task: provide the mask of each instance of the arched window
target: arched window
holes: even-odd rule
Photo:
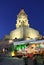
[[[22,20],[19,20],[19,24],[21,21]]]

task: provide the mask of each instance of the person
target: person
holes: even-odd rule
[[[33,61],[33,65],[37,65],[37,55],[34,55],[32,59]]]
[[[30,45],[28,45],[29,46],[25,49],[26,53],[26,56],[28,57],[24,57],[24,59],[25,65],[28,65],[29,62],[30,64],[33,65],[32,60],[33,55],[32,51],[34,50],[32,50]]]
[[[24,57],[24,64],[27,65],[28,65],[28,57]]]
[[[43,65],[44,65],[44,55],[42,56],[43,60]]]

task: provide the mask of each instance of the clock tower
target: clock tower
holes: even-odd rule
[[[18,15],[17,14],[17,19],[16,28],[18,28],[22,26],[24,26],[29,27],[28,20],[28,18],[26,14],[23,9],[22,9]]]

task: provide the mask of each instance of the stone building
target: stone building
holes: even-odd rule
[[[30,23],[28,23],[28,17],[24,10],[22,9],[18,15],[17,16],[16,25],[16,29],[12,30],[9,35],[5,35],[3,39],[1,40],[0,41],[0,50],[6,48],[7,48],[13,43],[18,40],[20,41],[21,40],[34,40],[32,39],[36,40],[44,38],[44,36],[41,35],[38,30],[36,30],[30,27]],[[32,44],[32,46],[33,46],[33,45]]]
[[[16,29],[15,29],[11,31],[9,36],[7,35],[6,34],[5,39],[12,39],[10,40],[17,39],[37,39],[41,38],[41,36],[39,32],[39,31],[36,30],[30,27],[30,24],[28,22],[28,17],[26,13],[25,13],[23,9],[22,9],[18,15],[17,14],[17,18],[16,22],[17,20],[16,25]]]

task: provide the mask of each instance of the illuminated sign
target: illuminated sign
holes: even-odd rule
[[[18,45],[16,46],[16,50],[19,50],[27,48],[26,47],[25,43],[24,45]]]

